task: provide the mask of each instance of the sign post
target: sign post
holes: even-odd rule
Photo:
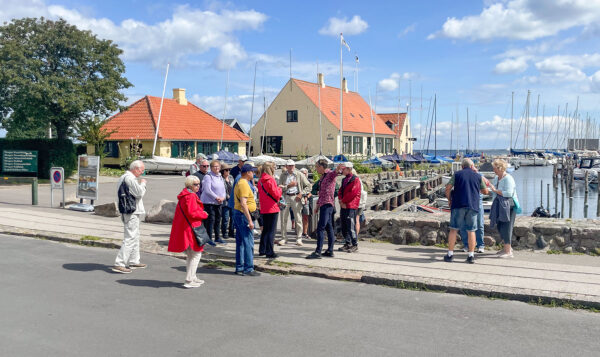
[[[100,156],[94,156],[80,155],[78,158],[78,182],[76,192],[76,197],[80,199],[80,203],[69,207],[71,209],[82,211],[92,212],[95,209],[93,208],[94,200],[98,200],[98,183],[100,160]],[[89,199],[92,204],[84,204],[83,199]]]
[[[54,207],[53,200],[53,190],[62,190],[62,196],[61,207],[65,209],[65,201],[64,178],[64,168],[60,167],[54,167],[50,169],[51,189],[51,207]]]
[[[2,172],[5,173],[11,172],[22,173],[33,173],[35,177],[30,177],[32,184],[32,205],[38,205],[38,180],[37,176],[38,168],[38,150],[2,150]]]

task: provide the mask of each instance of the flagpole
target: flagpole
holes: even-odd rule
[[[154,140],[152,154],[153,157],[155,152],[156,146],[158,133],[159,131],[160,123],[162,112],[163,105],[166,87],[168,74],[169,67],[170,63],[167,63],[167,65],[164,83],[163,87],[163,91],[161,99],[161,101],[157,123]]]
[[[321,104],[321,98],[320,91],[321,85],[319,82],[319,65],[317,60],[317,78],[318,94],[319,118],[320,138],[320,154],[318,155],[322,155],[322,123]]]
[[[227,75],[226,90],[225,95],[224,108],[222,122],[222,130],[221,135],[220,146],[219,150],[223,150],[223,140],[224,132],[225,120],[227,104],[228,91],[229,85],[229,71],[228,69]]]
[[[339,153],[343,155],[343,58],[342,53],[343,39],[343,35],[344,34],[340,33],[340,148]]]
[[[376,139],[375,135],[374,122],[373,108],[372,107],[370,90],[369,88],[369,107],[371,115],[372,127],[372,138],[371,149],[372,155],[376,156],[376,150],[375,143]]]

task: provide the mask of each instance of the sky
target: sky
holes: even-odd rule
[[[564,146],[564,139],[575,134],[598,135],[596,119],[600,111],[600,0],[404,1],[288,1],[266,0],[242,1],[174,1],[108,0],[100,1],[64,0],[0,0],[0,23],[23,17],[61,18],[82,29],[90,30],[100,38],[113,40],[124,51],[122,58],[126,66],[126,76],[134,86],[125,91],[128,105],[146,95],[161,96],[167,63],[169,67],[166,97],[172,97],[172,88],[185,88],[188,100],[217,117],[236,118],[247,126],[255,122],[289,79],[291,54],[291,71],[294,78],[316,82],[317,64],[328,86],[340,87],[340,31],[351,49],[342,49],[343,71],[351,90],[355,89],[381,113],[404,111],[410,112],[413,136],[417,138],[415,149],[433,147],[436,136],[438,149],[454,148],[486,149],[510,147],[512,107],[513,148]],[[434,101],[437,124],[429,140],[422,140],[433,113]],[[529,90],[530,98],[528,131],[523,120]],[[253,116],[252,111],[254,71],[257,67]],[[360,59],[356,72],[355,56]]]

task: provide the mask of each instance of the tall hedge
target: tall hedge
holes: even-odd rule
[[[70,177],[77,169],[77,156],[75,147],[72,141],[67,139],[63,140],[59,139],[0,139],[0,171],[2,167],[2,150],[38,150],[38,178],[49,179],[49,172],[51,167],[63,167],[65,171],[65,177]],[[14,173],[3,173],[4,175],[17,176],[32,176],[28,173]]]

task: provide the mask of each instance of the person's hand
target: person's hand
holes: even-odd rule
[[[248,225],[248,228],[251,230],[255,229],[254,228],[254,224],[251,220]]]
[[[342,202],[340,202],[340,207],[345,209],[346,208],[346,204]]]
[[[219,204],[223,202],[225,200],[223,198],[217,197],[216,200]]]
[[[298,202],[302,199],[302,195],[301,194],[297,194],[295,197],[295,201]]]
[[[297,182],[295,181],[290,182],[287,186],[288,188],[297,186]]]
[[[147,180],[145,179],[141,179],[140,182],[142,184],[146,184]]]

